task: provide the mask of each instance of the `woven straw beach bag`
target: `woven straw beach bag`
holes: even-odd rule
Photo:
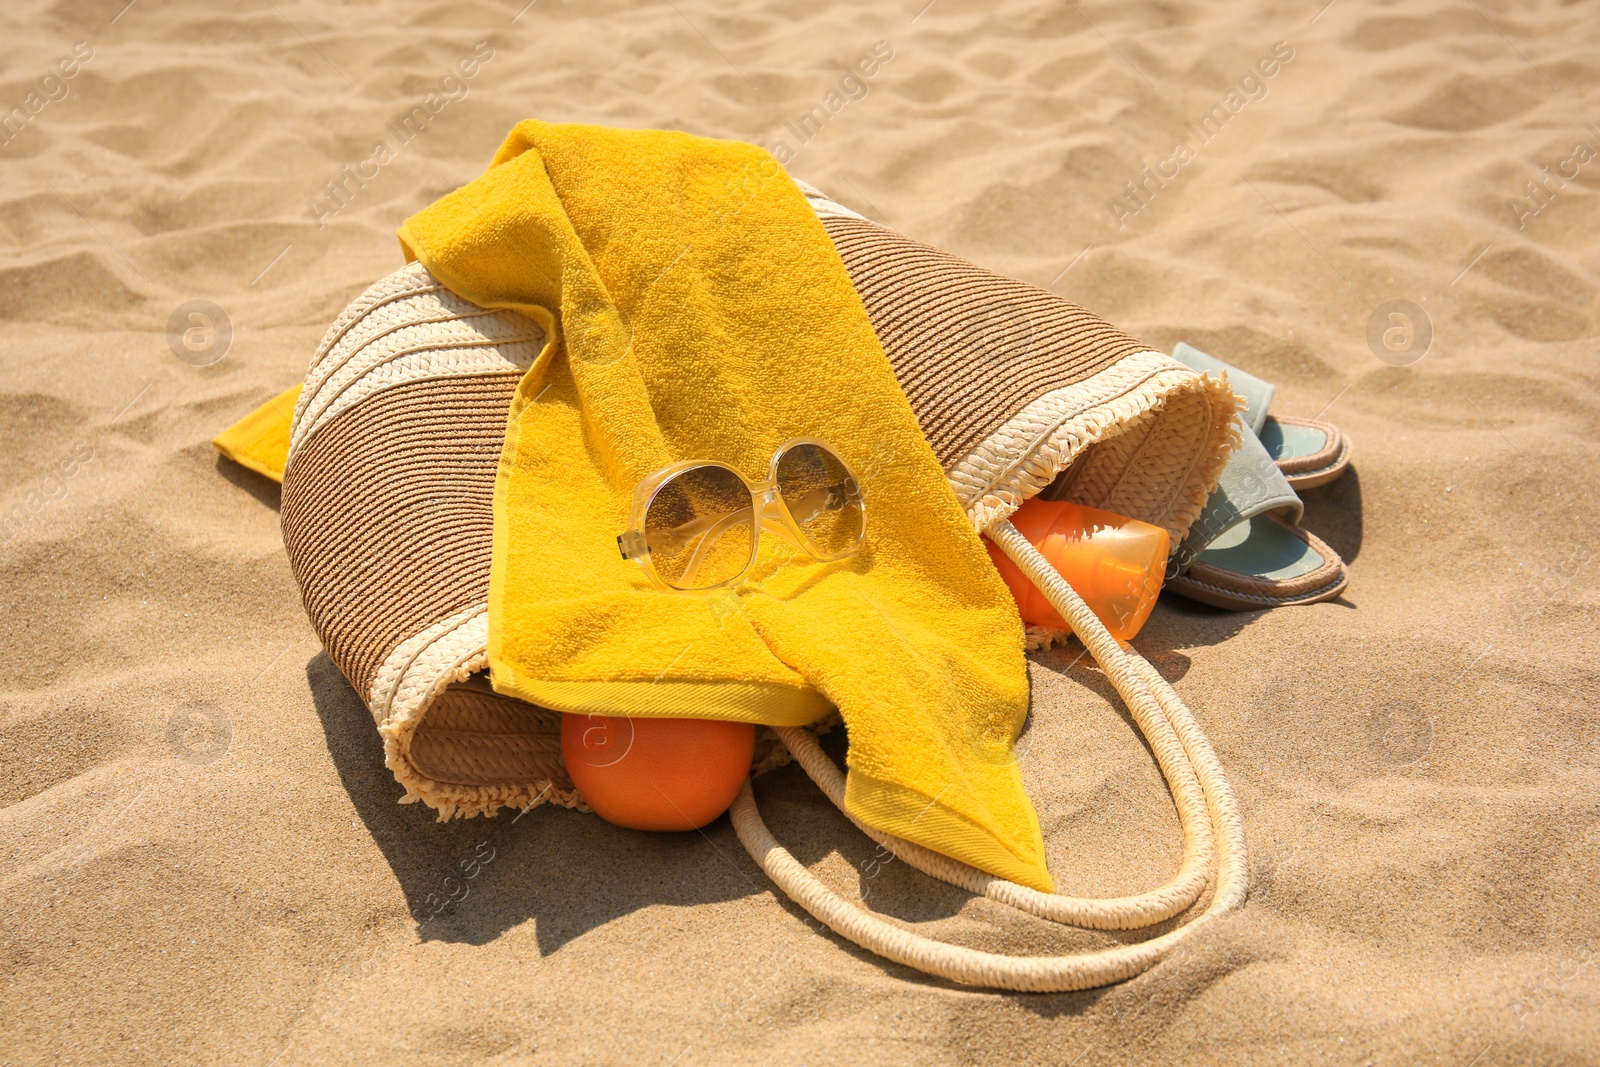
[[[509,407],[519,380],[543,347],[542,330],[519,313],[478,307],[456,297],[415,262],[374,284],[340,314],[317,350],[295,411],[282,497],[283,538],[307,611],[330,657],[369,706],[384,740],[386,761],[410,802],[421,800],[447,819],[551,803],[584,808],[562,764],[559,713],[494,693],[486,677],[493,490]],[[975,527],[1011,551],[997,530],[1019,503],[1034,495],[1070,500],[1163,526],[1179,544],[1214,487],[1233,443],[1235,399],[1224,381],[1202,376],[1064,299],[909,239],[802,186],[840,254],[921,427]],[[1180,878],[1153,894],[1116,901],[1022,906],[1050,918],[1103,928],[1132,928],[1180,913],[1200,895],[1216,837],[1228,838],[1226,785],[1181,703],[1146,664],[1076,627],[1132,708],[1169,777],[1189,841]],[[885,955],[960,981],[1025,989],[1083,988],[1135,974],[1167,950],[1162,938],[1122,948],[1115,962],[1016,969],[968,959],[988,955],[916,938],[897,927],[866,929],[825,897],[768,852],[762,864],[787,891],[847,936]],[[844,779],[806,731],[760,729],[754,771],[795,757],[841,805]],[[895,854],[940,877],[1018,904],[1013,885],[890,838]],[[1241,873],[1224,869],[1208,915],[1242,900]],[[735,806],[735,823],[748,848],[759,821],[747,792]],[[1242,864],[1242,839],[1228,845],[1222,866]],[[1030,645],[1044,644],[1060,635],[1030,627]],[[1047,576],[1018,561],[1054,601]],[[1077,622],[1072,604],[1057,603],[1064,617]]]

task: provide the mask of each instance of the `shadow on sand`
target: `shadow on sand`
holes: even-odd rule
[[[219,454],[215,458],[215,471],[233,486],[246,492],[263,505],[276,512],[281,508],[281,486],[271,479]]]
[[[651,906],[684,907],[766,894],[794,917],[819,925],[775,888],[738,842],[726,815],[700,831],[678,834],[645,833],[614,827],[595,816],[546,805],[521,813],[505,809],[494,817],[437,821],[433,810],[421,804],[399,804],[403,791],[384,764],[383,744],[367,708],[324,653],[307,662],[306,672],[334,765],[356,809],[392,869],[423,939],[482,945],[532,919],[543,955],[617,918]],[[802,863],[814,866],[837,848],[853,861],[869,859],[875,846],[840,816],[796,765],[761,776],[756,793],[769,827]],[[955,914],[967,895],[924,878],[908,919]],[[837,946],[875,964],[883,961],[829,933]],[[911,979],[920,975],[885,962],[886,970]],[[842,731],[829,744],[842,759]]]

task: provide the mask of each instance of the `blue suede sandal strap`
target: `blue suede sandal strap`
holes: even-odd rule
[[[1265,423],[1275,390],[1275,386],[1228,364],[1183,342],[1179,342],[1173,350],[1173,358],[1199,372],[1214,375],[1225,372],[1233,392],[1246,400],[1246,409],[1242,414],[1243,422],[1255,435],[1259,435]]]
[[[1230,457],[1215,491],[1208,497],[1204,510],[1191,527],[1183,543],[1173,552],[1169,574],[1184,573],[1198,554],[1224,533],[1244,520],[1272,512],[1290,524],[1298,524],[1304,510],[1303,504],[1256,435],[1241,429],[1239,446]]]

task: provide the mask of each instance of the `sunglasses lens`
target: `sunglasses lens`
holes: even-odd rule
[[[756,535],[751,492],[741,477],[729,468],[711,465],[692,467],[669,479],[657,491],[645,515],[644,534],[652,563],[661,580],[679,590],[711,589],[740,576],[751,559]]]
[[[777,488],[796,523],[808,541],[810,550],[822,560],[838,559],[856,550],[863,542],[865,521],[863,501],[859,485],[842,461],[827,448],[803,442],[790,448],[780,457],[777,470]]]

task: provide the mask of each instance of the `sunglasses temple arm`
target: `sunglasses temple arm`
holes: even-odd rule
[[[673,544],[687,544],[703,536],[717,533],[717,527],[727,521],[729,516],[716,517],[701,515],[687,522],[671,528],[667,531]],[[744,515],[744,512],[733,513],[735,517]],[[648,535],[642,535],[648,540]]]
[[[751,510],[744,510],[726,515],[717,520],[700,538],[686,567],[683,576],[683,581],[692,588],[699,568],[709,550],[727,529],[733,526],[749,522],[753,516]]]

